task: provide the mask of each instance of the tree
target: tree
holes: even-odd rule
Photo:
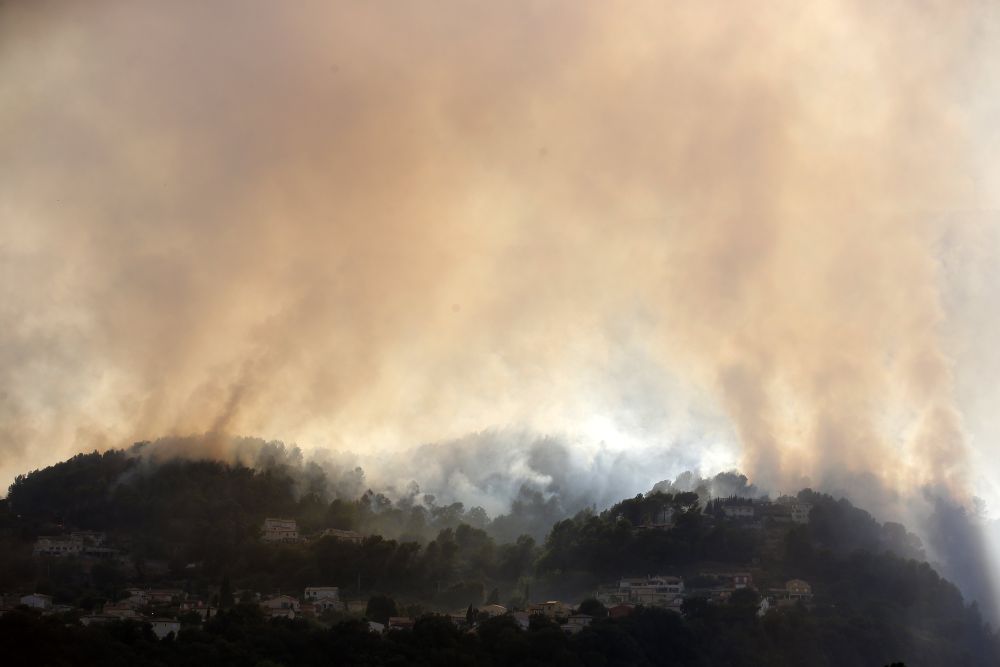
[[[373,595],[369,600],[366,609],[366,615],[367,617],[380,623],[387,624],[390,617],[397,616],[398,614],[396,603],[392,598],[386,595]]]
[[[578,609],[579,613],[589,615],[598,618],[605,618],[608,614],[608,609],[599,600],[592,598],[588,598],[581,602]]]
[[[235,603],[234,597],[228,576],[223,578],[219,595],[219,607],[222,609],[230,609]]]
[[[752,588],[747,587],[735,590],[730,597],[730,604],[738,606],[757,607],[760,602],[760,596],[756,590]]]

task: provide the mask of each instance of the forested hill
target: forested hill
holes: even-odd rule
[[[0,620],[0,652],[18,646],[12,633],[55,647],[61,642],[94,652],[97,645],[117,646],[101,659],[164,664],[198,664],[199,659],[246,665],[265,660],[288,664],[322,664],[320,648],[333,646],[359,658],[344,664],[549,664],[547,656],[560,656],[559,664],[778,665],[881,665],[900,660],[909,665],[1000,665],[998,638],[956,588],[927,565],[919,541],[900,524],[883,523],[846,501],[804,489],[792,502],[809,511],[800,523],[766,515],[777,506],[736,498],[705,499],[696,493],[652,493],[625,500],[601,512],[588,511],[554,522],[542,541],[527,535],[507,539],[480,509],[396,501],[371,491],[357,498],[332,498],[322,479],[279,466],[258,470],[211,461],[173,460],[153,464],[130,451],[86,454],[18,478],[0,505],[0,593],[46,592],[58,603],[89,611],[121,597],[126,586],[172,586],[206,602],[218,598],[220,583],[266,595],[319,585],[340,587],[343,597],[364,600],[381,594],[393,598],[400,614],[429,619],[410,635],[395,635],[372,644],[348,613],[307,621],[265,620],[249,608],[236,607],[216,621],[182,629],[171,647],[146,643],[148,636],[73,626],[74,620],[9,613]],[[621,577],[651,574],[684,577],[687,598],[679,612],[651,609],[624,619],[600,619],[600,605],[586,606],[599,617],[584,631],[571,637],[542,623],[525,630],[497,618],[473,635],[455,633],[426,615],[499,602],[514,610],[551,598],[578,604]],[[90,566],[71,558],[41,558],[31,553],[37,536],[101,530],[122,558]],[[810,601],[764,611],[760,601],[791,580],[808,581],[812,592]],[[304,540],[279,544],[261,542],[261,526],[265,517],[295,518]],[[752,585],[730,598],[715,595],[719,573],[736,571],[752,576]],[[317,535],[324,528],[355,530],[367,536],[357,544]],[[756,502],[754,518],[733,507]]]

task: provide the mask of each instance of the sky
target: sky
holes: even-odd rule
[[[274,438],[363,465],[370,479],[391,485],[424,478],[461,496],[463,480],[442,460],[471,440],[488,440],[494,453],[471,462],[533,476],[537,442],[548,442],[606,496],[633,494],[689,469],[706,475],[737,468],[765,489],[830,488],[895,507],[928,488],[966,505],[981,497],[990,516],[1000,516],[1000,465],[992,455],[998,436],[1000,200],[1000,14],[987,2],[462,2],[68,2],[0,1],[0,483],[78,453],[163,437],[205,434],[201,456],[225,456],[226,435]]]

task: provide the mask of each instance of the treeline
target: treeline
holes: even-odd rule
[[[998,653],[995,637],[980,645],[900,634],[897,622],[887,616],[868,619],[811,613],[802,607],[783,609],[758,618],[752,594],[722,605],[686,604],[681,615],[667,610],[641,609],[622,619],[597,619],[577,635],[567,635],[554,622],[535,616],[525,631],[509,615],[483,621],[474,633],[461,630],[445,617],[430,615],[419,618],[411,631],[394,631],[382,636],[371,633],[365,621],[351,620],[326,628],[301,620],[266,620],[256,606],[242,605],[217,615],[200,627],[184,627],[177,636],[158,642],[148,627],[134,621],[83,627],[66,618],[36,616],[28,612],[12,612],[0,618],[0,653],[13,664],[132,666],[241,665],[315,665],[540,666],[544,665],[624,667],[643,666],[696,667],[801,667],[877,666],[903,662],[911,667],[936,667],[949,664],[976,667],[995,666]]]
[[[903,525],[895,522],[880,523],[866,511],[856,507],[845,498],[836,499],[828,495],[805,489],[797,494],[798,500],[812,504],[807,528],[809,541],[823,548],[842,554],[847,554],[859,550],[874,552],[888,551],[905,558],[910,558],[922,561],[926,558],[920,538],[907,531]]]
[[[481,510],[466,511],[460,502],[445,506],[390,501],[386,496],[369,491],[354,499],[324,497],[322,472],[313,472],[312,483],[305,484],[280,464],[259,470],[213,461],[176,459],[154,464],[128,451],[81,454],[65,462],[16,478],[0,514],[0,585],[6,588],[33,579],[41,592],[57,593],[62,600],[77,602],[88,597],[113,596],[115,587],[127,581],[184,580],[196,591],[228,574],[242,586],[264,591],[299,588],[319,582],[355,589],[401,591],[428,599],[462,599],[462,605],[481,602],[473,592],[500,587],[509,592],[520,578],[532,572],[537,551],[533,537],[517,535],[500,545],[484,528],[489,520]],[[72,529],[105,530],[114,544],[128,549],[137,569],[131,574],[109,565],[98,566],[84,582],[71,559],[54,559],[41,566],[30,554],[31,543],[38,534],[56,534]],[[260,541],[261,524],[266,516],[295,518],[301,535],[312,535],[327,527],[374,533],[358,545],[327,538],[303,544],[265,544]],[[146,562],[166,562],[168,573],[147,574]],[[381,532],[403,534],[400,539],[385,538]],[[465,592],[448,595],[455,588]],[[501,520],[500,528],[511,528]]]
[[[214,552],[250,537],[255,539],[265,516],[296,518],[301,532],[307,534],[331,527],[357,530],[406,541],[428,541],[440,531],[463,523],[486,530],[493,538],[506,543],[525,533],[541,539],[554,521],[565,516],[558,499],[527,487],[521,488],[507,513],[491,519],[481,507],[466,508],[461,502],[439,505],[432,495],[421,494],[415,485],[393,499],[384,493],[362,488],[355,494],[362,471],[358,468],[348,485],[329,478],[325,469],[314,463],[303,463],[297,450],[278,443],[260,443],[254,466],[184,458],[153,458],[145,453],[146,443],[138,443],[130,449],[82,454],[47,468],[18,476],[8,490],[8,502],[31,530],[64,525],[110,531],[118,529],[134,533],[137,527],[148,526],[165,542],[201,542],[205,552]]]
[[[491,596],[507,604],[525,604],[517,581],[532,574],[537,551],[533,538],[524,535],[513,543],[499,545],[483,531],[464,524],[455,529],[443,529],[435,539],[424,545],[414,542],[400,542],[375,536],[368,537],[359,545],[328,537],[312,543],[275,545],[260,543],[249,545],[247,551],[231,563],[227,573],[239,586],[261,591],[294,590],[317,584],[338,586],[348,596],[375,591],[389,592],[439,608],[455,610],[481,604]]]
[[[599,514],[584,512],[555,524],[545,542],[538,566],[541,572],[560,573],[595,582],[612,580],[626,573],[641,574],[678,574],[699,562],[708,561],[743,566],[759,554],[761,539],[760,534],[735,522],[711,521],[702,513],[698,496],[692,492],[674,494],[656,492],[626,500]],[[635,529],[642,526],[653,516],[660,515],[665,510],[672,511],[672,529]]]

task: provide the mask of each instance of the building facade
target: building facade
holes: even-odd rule
[[[296,521],[292,519],[266,518],[262,530],[262,538],[264,541],[277,542],[292,542],[298,540],[298,533]]]

